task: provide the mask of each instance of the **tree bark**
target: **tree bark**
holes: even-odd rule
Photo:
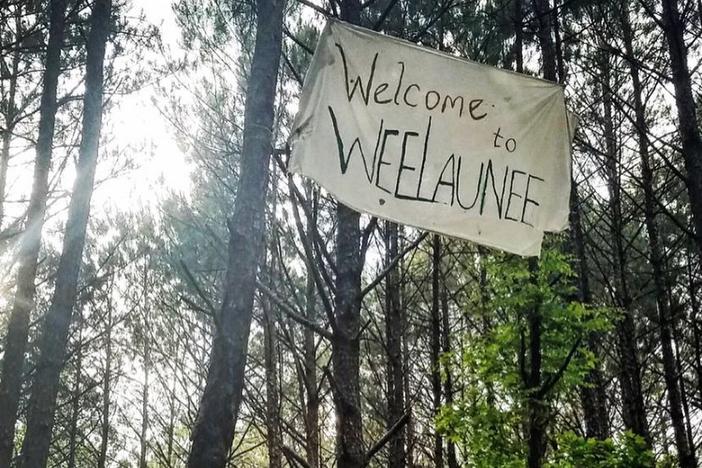
[[[0,231],[1,231],[4,218],[5,194],[6,188],[7,174],[10,157],[10,146],[15,125],[16,107],[16,96],[19,66],[21,54],[19,44],[22,35],[21,31],[22,25],[21,21],[22,15],[22,2],[15,4],[15,10],[14,15],[16,32],[14,39],[18,43],[15,47],[12,55],[10,83],[5,108],[5,126],[2,137],[2,149],[0,155]]]
[[[365,465],[365,448],[363,440],[360,387],[360,289],[361,271],[359,214],[339,202],[337,209],[336,260],[337,272],[336,279],[335,316],[336,328],[332,341],[332,356],[334,397],[337,420],[337,435],[336,448],[337,464],[339,468],[357,468]]]
[[[648,138],[648,126],[646,120],[646,110],[642,99],[643,91],[638,68],[635,62],[633,43],[633,33],[629,19],[628,0],[620,13],[625,50],[629,64],[633,90],[635,117],[641,164],[641,177],[644,194],[644,216],[648,236],[649,260],[652,267],[658,314],[658,328],[663,358],[664,377],[668,398],[671,421],[673,428],[681,467],[690,468],[696,466],[695,458],[688,441],[681,399],[681,389],[678,384],[677,369],[672,343],[672,321],[671,308],[666,286],[664,259],[657,223],[655,218],[657,210],[654,189],[654,179],[650,161]]]
[[[144,381],[142,388],[141,403],[141,425],[139,437],[140,448],[139,453],[139,468],[147,468],[147,460],[149,445],[148,433],[150,424],[149,417],[149,394],[150,386],[151,360],[151,337],[149,293],[148,279],[149,269],[149,263],[147,259],[144,264],[143,277],[143,306],[144,320],[142,326],[143,353]]]
[[[334,308],[335,329],[332,337],[333,391],[337,423],[336,432],[336,455],[338,468],[359,468],[365,465],[365,448],[363,438],[363,431],[360,389],[360,290],[362,263],[360,245],[359,213],[338,202],[336,213],[337,220],[336,239],[336,270]],[[341,4],[341,19],[352,24],[360,24],[360,0],[344,0]]]
[[[106,43],[110,31],[112,0],[95,0],[90,18],[90,30],[87,45],[85,91],[81,140],[77,173],[70,202],[64,237],[63,248],[56,277],[56,283],[51,306],[46,316],[40,342],[36,374],[34,378],[28,412],[27,430],[23,444],[21,465],[25,468],[43,467],[47,462],[61,369],[63,368],[69,327],[74,306],[93,189],[102,119],[103,79],[103,67]]]
[[[527,313],[527,320],[529,332],[529,369],[525,384],[525,388],[528,394],[527,405],[527,423],[528,437],[527,444],[528,448],[527,461],[529,468],[538,468],[542,466],[546,448],[546,428],[548,420],[548,408],[540,396],[542,365],[541,335],[542,331],[542,320],[540,304],[532,304]],[[556,51],[552,35],[553,31],[549,0],[533,0],[533,7],[537,22],[537,35],[542,57],[542,67],[543,77],[547,80],[557,82],[557,74]],[[532,257],[529,261],[530,276],[534,282],[538,269],[538,261]]]
[[[66,0],[52,0],[50,4],[49,20],[50,26],[40,108],[39,124],[32,190],[24,233],[20,241],[15,297],[8,323],[4,346],[4,353],[0,383],[0,466],[10,466],[14,449],[15,424],[23,380],[24,356],[26,352],[31,311],[34,307],[35,283],[48,191],[48,181],[52,152],[52,145],[57,104],[56,100],[58,79],[60,72],[60,55],[63,44]]]
[[[585,377],[585,385],[580,385],[580,396],[585,424],[586,437],[604,440],[610,436],[605,383],[599,359]],[[571,234],[570,243],[576,262],[578,300],[586,305],[592,302],[589,278],[581,216],[579,194],[574,180],[572,180],[570,199],[570,213],[569,217]],[[599,333],[593,332],[587,336],[586,343],[587,348],[597,356],[601,356],[601,337]]]
[[[678,130],[681,138],[684,161],[687,174],[686,183],[695,231],[695,240],[699,251],[702,252],[702,141],[698,124],[696,104],[692,88],[691,76],[687,61],[687,49],[684,37],[685,29],[679,9],[678,0],[662,0],[664,31],[670,53],[670,57],[678,119]]]
[[[76,345],[78,346],[76,353],[76,366],[75,379],[72,392],[71,413],[69,428],[69,438],[68,459],[67,464],[68,468],[75,468],[76,464],[75,462],[76,458],[78,434],[77,435],[78,426],[78,422],[81,406],[81,385],[83,354],[82,342],[83,322],[81,314],[79,312],[78,323],[78,337]]]
[[[626,428],[641,436],[650,444],[650,434],[646,417],[643,394],[641,386],[640,366],[637,349],[633,302],[630,293],[626,275],[627,261],[624,246],[621,201],[621,185],[612,111],[611,81],[609,59],[603,54],[600,61],[602,76],[602,100],[604,108],[605,170],[605,174],[609,195],[609,209],[612,242],[613,270],[612,282],[615,286],[612,292],[617,306],[623,311],[623,318],[617,322],[616,329],[618,337],[617,343],[620,361],[620,378],[623,420]]]
[[[306,450],[307,462],[310,468],[320,468],[320,463],[319,459],[320,441],[319,418],[319,401],[317,371],[317,361],[314,331],[308,327],[304,327],[304,373],[306,397],[305,420]],[[306,279],[306,318],[311,321],[316,321],[316,299],[315,294],[316,288],[313,274],[308,272]],[[308,268],[314,268],[312,261],[308,261]]]
[[[542,383],[542,352],[541,348],[542,320],[540,305],[538,303],[532,305],[527,313],[529,344],[528,354],[529,360],[529,370],[525,386],[528,394],[527,407],[528,449],[527,462],[528,468],[541,468],[546,449],[546,430],[548,411],[546,403],[539,394]],[[530,274],[533,278],[537,273],[538,264],[536,260],[530,258],[529,263]]]
[[[410,380],[411,370],[411,357],[408,338],[410,335],[410,322],[407,310],[403,303],[401,321],[402,327],[405,331],[402,342],[403,360],[403,380],[402,382],[405,402],[412,402],[411,384]],[[407,466],[411,468],[415,466],[415,449],[416,441],[414,415],[412,405],[408,405],[409,418],[405,427],[406,433],[406,452]],[[401,283],[401,297],[407,297],[404,291],[405,283]],[[400,262],[402,271],[407,270],[404,266],[405,261],[404,257]],[[400,239],[399,251],[403,250],[402,240]]]
[[[223,301],[218,316],[206,383],[192,435],[192,445],[188,459],[189,468],[220,468],[225,466],[232,442],[244,384],[244,374],[252,315],[256,273],[263,249],[265,195],[268,183],[270,154],[272,150],[272,130],[276,87],[281,51],[284,0],[258,0],[257,5],[257,20],[256,39],[246,96],[241,169],[233,216],[228,222],[230,235],[228,251],[228,259]]]
[[[110,400],[112,379],[111,380],[112,370],[112,330],[113,326],[112,313],[112,301],[111,297],[112,291],[110,288],[108,299],[105,336],[105,365],[103,379],[102,410],[101,411],[100,446],[98,454],[98,468],[105,468],[106,464],[109,438],[110,418],[109,419],[110,407]],[[110,279],[111,288],[113,287],[113,279]]]
[[[278,356],[277,323],[269,304],[265,304],[263,312],[265,381],[266,393],[266,437],[269,459],[269,468],[282,468],[283,449],[279,409],[280,399],[279,395]]]
[[[389,430],[404,414],[403,362],[402,345],[402,306],[400,298],[400,272],[396,265],[388,274],[386,278],[386,290],[385,301],[387,353],[387,402],[388,406],[387,429]],[[389,454],[388,463],[388,468],[404,468],[406,464],[405,441],[404,427],[394,433],[388,443]],[[388,265],[398,254],[398,225],[391,222],[385,222],[385,239],[386,249],[385,261]]]
[[[553,30],[552,26],[549,0],[533,0],[533,5],[538,27],[537,28],[537,35],[542,57],[542,72],[545,79],[550,81],[557,82],[556,52],[552,35]]]
[[[440,375],[441,317],[440,307],[441,251],[441,238],[437,235],[432,235],[432,293],[431,316],[430,356],[431,374],[432,396],[432,406],[433,416],[437,416],[441,408],[441,379]],[[443,468],[443,447],[441,435],[435,429],[433,443],[433,448],[434,466],[438,468]]]
[[[580,386],[580,397],[583,410],[586,437],[604,440],[610,436],[605,383],[599,359],[585,377],[585,385]],[[571,186],[570,207],[571,250],[572,248],[576,261],[578,300],[587,305],[592,302],[585,248],[585,241],[582,228],[579,194],[574,179]],[[597,356],[601,356],[601,337],[599,333],[591,332],[586,339],[586,347]]]
[[[448,296],[448,288],[444,277],[441,287],[441,303],[442,325],[442,352],[449,353],[452,351],[451,346],[451,333],[452,329],[450,325],[450,314]],[[444,401],[447,406],[453,405],[453,387],[452,370],[449,365],[445,370],[444,393]],[[446,452],[447,458],[448,468],[459,468],[456,451],[456,446],[451,440],[447,440]]]

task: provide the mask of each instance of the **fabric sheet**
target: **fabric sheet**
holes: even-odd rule
[[[357,210],[400,223],[467,240],[525,256],[539,255],[544,232],[566,229],[569,211],[571,137],[575,120],[566,113],[563,88],[559,84],[472,62],[341,22],[331,20],[323,30],[304,83],[300,104],[291,135],[292,152],[288,169],[315,180],[341,202]]]

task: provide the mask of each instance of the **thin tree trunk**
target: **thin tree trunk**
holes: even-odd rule
[[[4,353],[0,383],[0,466],[10,466],[14,449],[15,424],[23,380],[24,356],[26,352],[31,311],[34,307],[35,283],[39,253],[41,245],[41,233],[45,215],[54,128],[57,105],[56,99],[58,79],[60,72],[60,55],[63,43],[66,0],[51,0],[49,18],[50,25],[39,117],[39,124],[32,190],[24,233],[20,241],[15,297],[8,323],[4,346]]]
[[[149,444],[148,434],[149,426],[149,393],[150,379],[151,357],[151,349],[148,336],[144,341],[144,383],[142,387],[141,427],[139,440],[140,444],[139,457],[139,468],[147,468],[147,460]]]
[[[683,155],[687,174],[686,184],[689,197],[695,231],[695,238],[698,249],[702,253],[702,141],[698,124],[696,105],[692,88],[691,76],[687,61],[687,48],[685,43],[684,34],[685,29],[679,9],[678,0],[662,0],[664,29],[665,35],[669,48],[678,119],[678,128],[682,144]]]
[[[671,420],[673,426],[680,465],[684,467],[695,467],[696,463],[686,433],[681,397],[681,389],[678,384],[677,372],[672,343],[672,318],[669,297],[667,293],[663,254],[656,219],[656,207],[653,171],[650,164],[649,147],[647,136],[648,130],[645,107],[642,98],[643,91],[637,66],[634,60],[633,35],[629,19],[628,0],[620,13],[626,55],[628,59],[633,88],[636,125],[641,163],[641,175],[644,194],[644,210],[645,222],[648,235],[649,259],[652,267],[658,314],[658,328],[663,357],[664,378],[668,397]]]
[[[76,354],[76,366],[75,379],[72,392],[71,413],[69,428],[69,440],[68,459],[67,464],[68,468],[75,468],[78,433],[77,435],[79,417],[81,405],[81,383],[83,355],[82,338],[83,328],[82,313],[79,311],[78,324],[78,335],[77,344],[78,348]]]
[[[175,435],[176,403],[177,403],[176,390],[176,377],[174,373],[171,383],[169,393],[169,421],[167,431],[167,446],[166,459],[167,467],[173,466]],[[178,352],[176,348],[176,356]]]
[[[337,421],[337,435],[336,448],[337,464],[339,468],[355,468],[363,466],[365,462],[365,450],[363,440],[360,389],[360,279],[361,270],[360,247],[359,214],[339,202],[337,210],[336,259],[337,268],[335,304],[335,314],[336,328],[332,341],[332,354],[334,397]]]
[[[541,385],[541,336],[542,318],[539,304],[535,304],[529,311],[527,317],[529,328],[529,361],[530,365],[527,388],[531,395],[528,400],[528,425],[529,429],[528,450],[528,467],[537,468],[541,466],[546,447],[545,432],[547,421],[547,409],[544,402],[537,398],[533,393],[537,392]],[[552,29],[549,0],[533,0],[534,10],[538,22],[537,35],[542,55],[542,66],[544,79],[557,82],[556,67],[556,52],[552,36]],[[529,264],[532,278],[539,266],[536,260],[530,259]]]
[[[546,404],[538,395],[541,386],[542,368],[542,353],[541,346],[542,324],[541,308],[539,304],[534,304],[527,313],[527,319],[529,331],[529,365],[528,378],[525,386],[528,393],[527,408],[528,418],[527,422],[528,432],[528,455],[527,462],[529,468],[541,468],[546,448],[546,430],[548,411]],[[529,265],[532,278],[536,275],[538,264],[536,260],[530,260]]]
[[[307,462],[310,468],[319,468],[320,443],[319,418],[319,396],[317,386],[317,361],[314,331],[308,327],[304,327],[304,360],[305,366],[304,373],[306,397],[305,420],[306,450]],[[316,289],[313,274],[308,272],[306,279],[306,318],[312,321],[316,320],[316,302],[315,293]],[[310,260],[307,268],[314,268]]]
[[[148,434],[150,422],[149,407],[149,396],[151,367],[152,363],[151,358],[151,329],[150,312],[149,289],[149,273],[150,263],[147,255],[144,260],[142,281],[143,287],[142,293],[143,303],[143,322],[141,328],[144,374],[144,382],[142,387],[141,404],[141,424],[139,442],[140,442],[139,459],[139,468],[147,468],[147,460],[149,445]]]
[[[21,34],[22,2],[15,4],[15,10],[14,14],[16,35],[14,39],[18,42],[14,49],[11,65],[9,90],[5,106],[5,126],[2,137],[2,151],[0,154],[0,231],[1,231],[4,218],[4,208],[6,200],[5,196],[7,175],[10,157],[10,146],[15,125],[15,117],[16,113],[15,106],[16,95],[20,57],[20,50],[19,43],[22,33]]]
[[[523,73],[523,27],[524,29],[523,20],[523,5],[522,0],[514,0],[513,7],[513,24],[515,35],[515,40],[513,46],[513,54],[515,61],[515,70],[519,73]]]
[[[525,383],[525,388],[528,394],[527,405],[527,444],[528,448],[527,463],[529,468],[538,468],[542,466],[546,448],[546,429],[548,421],[548,407],[539,395],[542,383],[542,352],[541,348],[542,320],[540,303],[536,303],[531,306],[527,312],[527,320],[529,332],[529,368]],[[542,58],[543,77],[547,80],[557,82],[556,67],[556,51],[552,35],[553,30],[550,11],[550,0],[533,0],[533,7],[537,22],[537,35],[540,47]],[[530,280],[534,281],[538,272],[538,260],[532,257],[529,261]]]
[[[603,440],[609,437],[610,431],[608,417],[606,389],[599,359],[585,377],[585,384],[580,386],[580,396],[585,423],[586,437]],[[586,253],[579,194],[578,187],[572,173],[571,176],[571,189],[569,203],[570,242],[569,246],[576,262],[578,300],[586,305],[592,302]],[[557,61],[560,81],[565,83],[565,68],[559,30],[557,28],[555,32],[557,43]],[[601,337],[598,332],[593,332],[588,335],[585,343],[589,350],[600,357]],[[559,26],[558,17],[554,9],[554,25]]]
[[[432,397],[432,410],[433,416],[437,415],[441,408],[440,348],[441,344],[441,324],[440,297],[441,293],[440,289],[441,267],[441,238],[437,235],[432,235],[432,289],[431,318],[430,353]],[[434,466],[438,468],[443,468],[443,454],[442,437],[435,429],[433,441],[433,448]]]
[[[411,363],[409,347],[410,324],[407,309],[403,301],[401,305],[402,316],[401,319],[401,325],[405,332],[402,339],[403,363],[403,382],[402,382],[405,402],[410,402],[412,398],[410,381],[411,369]],[[412,405],[408,405],[408,411],[410,415],[406,427],[406,449],[407,467],[412,468],[415,466],[415,448],[416,438],[415,433],[414,414],[412,409]],[[401,292],[401,300],[407,296],[404,292],[405,284],[404,282],[400,284]],[[405,258],[400,261],[401,267],[401,271],[406,271],[405,265]],[[400,251],[405,250],[402,244],[402,240],[400,237],[398,247]]]
[[[685,432],[690,453],[690,457],[694,460],[696,459],[696,452],[690,411],[687,390],[685,386],[684,371],[684,365],[680,355],[680,345],[681,337],[674,314],[671,314],[671,322],[672,342],[675,353],[676,371],[678,384],[680,391],[680,396],[685,422]]]
[[[547,80],[557,82],[556,52],[552,35],[552,27],[549,0],[532,0],[538,26],[537,29],[537,35],[542,57],[542,67],[543,77]]]
[[[270,468],[281,468],[283,455],[282,448],[282,440],[279,407],[280,402],[279,391],[278,362],[277,323],[273,312],[270,308],[270,304],[265,304],[263,312],[265,381],[266,393],[266,439],[268,450]]]
[[[700,306],[694,269],[695,262],[693,252],[690,251],[694,248],[691,244],[687,250],[686,266],[687,280],[687,291],[690,302],[690,320],[692,323],[692,328],[694,348],[694,365],[697,383],[697,392],[702,398],[702,317],[700,317]]]
[[[112,330],[113,326],[112,315],[112,297],[111,299],[112,290],[110,289],[108,298],[107,319],[105,334],[105,366],[103,380],[102,409],[101,420],[101,440],[98,455],[98,468],[105,468],[106,464],[109,438],[110,420],[109,415],[110,409],[111,381],[112,347]],[[111,288],[114,280],[110,278]]]
[[[610,436],[610,432],[608,416],[606,389],[599,359],[585,377],[585,385],[580,386],[580,396],[585,423],[586,437],[604,440]],[[585,241],[582,228],[579,194],[574,180],[572,180],[570,199],[570,213],[571,245],[576,261],[578,300],[587,305],[592,302],[585,248]],[[599,333],[593,332],[587,336],[586,347],[597,356],[601,356],[601,337]]]
[[[314,330],[308,327],[303,327],[304,345],[304,368],[305,406],[304,412],[305,424],[306,459],[310,468],[320,468],[320,443],[319,410],[320,402],[318,386],[317,365],[317,356]],[[307,259],[306,287],[305,292],[305,315],[308,320],[316,322],[316,286],[312,270],[315,266],[313,259]],[[318,191],[309,183],[306,190],[312,200],[312,223],[317,224],[318,204]]]
[[[46,316],[42,333],[36,374],[34,378],[28,413],[27,431],[22,448],[22,467],[27,468],[42,467],[46,465],[49,449],[61,369],[63,368],[67,337],[74,305],[93,188],[102,119],[103,69],[106,42],[110,31],[111,0],[95,0],[90,18],[90,31],[87,43],[85,91],[82,131],[77,174],[69,207],[62,252],[56,277],[56,284],[51,306]]]
[[[609,58],[603,55],[601,61],[604,114],[604,134],[606,149],[605,173],[609,194],[609,209],[613,250],[613,262],[614,268],[612,281],[615,286],[613,293],[618,306],[623,312],[623,318],[617,322],[617,342],[620,360],[620,380],[623,410],[624,427],[641,436],[650,444],[650,434],[646,417],[643,394],[641,386],[640,365],[637,351],[633,301],[630,294],[626,275],[627,261],[624,246],[621,201],[621,185],[612,111],[612,102]]]
[[[359,468],[365,465],[365,449],[364,445],[360,388],[360,334],[361,308],[360,290],[362,263],[360,245],[359,213],[338,202],[336,213],[337,220],[336,239],[336,270],[334,306],[335,331],[332,338],[333,392],[337,420],[336,441],[336,455],[338,468]],[[341,19],[352,24],[360,24],[360,0],[344,0],[341,4]]]
[[[387,429],[391,428],[403,415],[405,405],[404,401],[402,347],[402,313],[400,297],[400,274],[396,265],[388,274],[386,278],[386,295],[385,300],[387,352],[387,388],[388,408]],[[389,451],[388,462],[388,468],[404,468],[406,464],[405,441],[405,432],[403,428],[396,432],[388,442]],[[385,222],[386,263],[390,263],[398,254],[398,225],[391,222]]]
[[[445,278],[443,278],[443,282],[441,286],[441,300],[442,322],[442,349],[444,353],[449,353],[452,351],[450,338],[452,329],[450,325],[450,314],[448,296],[448,291]],[[453,388],[452,371],[451,366],[447,366],[445,370],[444,393],[445,404],[450,407],[453,403]],[[448,468],[459,468],[456,452],[456,446],[451,440],[447,440],[447,445],[446,449]]]
[[[219,312],[206,383],[192,435],[192,445],[188,459],[189,468],[220,468],[225,466],[232,442],[244,384],[244,374],[253,306],[257,266],[263,251],[265,197],[268,183],[270,154],[272,150],[272,131],[276,87],[281,51],[284,0],[258,0],[257,5],[257,20],[256,39],[246,97],[241,168],[233,216],[228,222],[230,235],[227,268],[222,305]]]
[[[599,359],[585,377],[585,384],[580,386],[580,396],[585,424],[586,437],[604,440],[610,436],[610,432],[608,416],[606,390]],[[579,195],[576,184],[572,180],[570,200],[571,205],[570,210],[571,245],[575,255],[578,286],[578,300],[585,304],[592,303],[585,249],[585,241],[582,229]],[[601,335],[595,331],[587,336],[586,347],[597,356],[601,356]]]

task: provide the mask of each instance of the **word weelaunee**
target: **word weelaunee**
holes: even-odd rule
[[[365,148],[357,136],[351,145],[345,144],[339,128],[340,124],[331,105],[328,110],[335,136],[341,174],[346,174],[354,157],[358,160],[356,164],[362,163],[367,182],[397,199],[433,203],[440,203],[483,215],[488,210],[499,218],[533,226],[525,217],[529,205],[537,207],[541,204],[529,194],[532,185],[545,180],[540,177],[507,165],[502,168],[495,167],[491,158],[480,162],[479,169],[471,171],[466,169],[461,155],[455,152],[442,159],[438,176],[424,174],[428,163],[434,165],[436,158],[429,153],[432,123],[432,117],[428,118],[424,134],[388,127],[382,119],[378,127],[376,142],[373,149]],[[400,153],[391,154],[395,146]]]
[[[298,113],[293,126],[290,170],[314,179],[338,199],[352,208],[391,220],[474,241],[523,255],[538,255],[544,231],[557,231],[566,227],[568,214],[570,136],[562,89],[555,84],[463,60],[339,22],[331,22],[325,27],[305,80]]]

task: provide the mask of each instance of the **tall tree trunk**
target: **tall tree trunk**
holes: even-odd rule
[[[27,468],[42,467],[46,465],[49,449],[61,369],[64,363],[67,337],[74,305],[93,188],[102,119],[103,91],[103,67],[106,43],[110,31],[112,0],[95,0],[90,18],[90,29],[87,46],[85,91],[81,140],[77,173],[70,202],[64,237],[62,252],[56,277],[56,283],[51,306],[46,316],[40,342],[36,374],[34,378],[28,412],[27,430],[22,448],[22,467]]]
[[[24,357],[27,345],[30,315],[34,305],[35,281],[48,193],[48,181],[52,152],[52,145],[57,104],[56,100],[58,79],[60,72],[60,55],[63,43],[66,4],[66,0],[52,0],[50,4],[49,20],[50,26],[39,115],[39,124],[32,190],[24,233],[20,241],[15,297],[6,332],[0,382],[0,466],[9,466],[13,455],[14,447],[15,424],[23,380]]]
[[[144,342],[144,383],[142,387],[142,392],[141,425],[139,439],[140,444],[139,457],[139,468],[147,468],[147,460],[149,445],[148,432],[150,423],[149,420],[149,396],[150,382],[151,360],[151,353],[150,338],[145,337]]]
[[[5,126],[2,137],[2,149],[0,155],[0,231],[1,231],[4,218],[5,194],[6,188],[7,174],[10,157],[10,146],[15,125],[16,108],[16,96],[19,66],[21,54],[19,44],[22,37],[22,2],[15,4],[14,20],[15,18],[15,35],[13,39],[17,42],[12,55],[10,83],[7,98],[5,104]]]
[[[305,420],[306,450],[307,462],[310,468],[320,468],[319,458],[320,444],[319,415],[319,400],[317,376],[317,362],[314,330],[308,327],[304,327],[304,373],[306,397]],[[316,289],[313,274],[308,271],[306,279],[306,319],[316,321],[316,300],[315,293]],[[310,260],[307,268],[314,268]],[[315,203],[315,216],[316,214],[316,201]]]
[[[337,421],[337,438],[336,445],[337,467],[342,468],[358,468],[365,464],[365,452],[363,439],[360,388],[360,280],[361,272],[359,214],[339,202],[337,210],[336,259],[337,272],[336,279],[335,312],[336,329],[332,341],[332,354],[334,397]]]
[[[512,18],[515,35],[515,39],[512,52],[515,60],[515,70],[519,73],[523,73],[523,64],[524,60],[523,55],[523,31],[524,27],[523,20],[523,5],[522,0],[513,0],[513,18]]]
[[[177,377],[174,373],[172,376],[169,392],[169,420],[167,430],[166,466],[170,468],[173,466],[174,451],[177,409],[176,382]],[[176,346],[175,356],[177,356],[179,352],[179,346]]]
[[[441,379],[440,375],[441,317],[440,305],[441,253],[441,238],[437,235],[432,235],[432,288],[430,352],[432,398],[432,408],[433,416],[437,416],[441,406]],[[433,446],[434,466],[438,468],[444,468],[442,438],[436,429],[434,433]]]
[[[148,433],[150,424],[149,403],[150,378],[152,365],[151,352],[151,311],[149,297],[150,286],[149,285],[149,272],[150,264],[149,257],[145,256],[141,280],[142,282],[142,298],[143,322],[141,323],[142,355],[144,371],[144,381],[142,386],[141,405],[141,424],[139,436],[139,468],[147,468],[147,460],[149,445]]]
[[[679,387],[680,399],[683,411],[685,423],[685,432],[687,439],[688,448],[690,452],[690,458],[696,459],[696,453],[694,437],[694,432],[692,428],[692,424],[687,389],[685,385],[684,372],[684,364],[680,355],[680,344],[683,339],[680,334],[674,312],[671,315],[671,324],[672,342],[675,352],[676,374]],[[670,292],[668,289],[668,298],[670,298]],[[676,309],[671,305],[672,310]],[[673,302],[669,300],[671,304]]]
[[[76,357],[76,366],[75,379],[72,393],[71,410],[71,414],[69,426],[69,442],[67,468],[75,468],[76,464],[75,462],[76,458],[78,435],[78,422],[81,406],[81,385],[83,354],[83,346],[82,341],[83,327],[82,312],[79,312],[79,316],[77,320],[78,324],[78,333]]]
[[[332,338],[333,392],[337,422],[336,433],[336,455],[338,468],[358,468],[365,465],[365,449],[364,445],[360,388],[360,334],[361,308],[360,290],[362,263],[360,243],[359,213],[338,202],[336,213],[337,222],[336,235],[336,270],[334,306],[335,331]],[[341,4],[341,19],[352,24],[360,24],[360,0],[344,0]]]
[[[527,407],[528,448],[527,463],[529,468],[541,468],[546,448],[546,428],[548,421],[548,409],[546,404],[538,395],[541,386],[542,362],[541,345],[542,319],[540,303],[531,306],[527,313],[527,318],[529,333],[529,369],[525,385],[528,394]],[[533,7],[537,22],[537,35],[542,57],[542,63],[543,77],[547,80],[557,82],[556,50],[553,39],[552,17],[549,0],[533,0]],[[538,269],[538,261],[532,257],[529,261],[530,274],[534,282]]]
[[[604,440],[610,436],[610,431],[608,420],[607,400],[605,384],[599,359],[585,377],[585,384],[580,386],[579,390],[585,424],[586,437]],[[571,179],[570,210],[569,216],[571,235],[570,242],[576,263],[578,300],[587,305],[592,302],[589,278],[581,216],[580,201],[575,181]],[[587,348],[597,356],[601,356],[601,335],[597,332],[592,332],[587,336],[586,343]]]
[[[541,347],[542,325],[541,305],[537,303],[531,306],[527,313],[529,344],[528,354],[529,360],[529,367],[527,379],[525,386],[528,394],[527,407],[528,448],[527,463],[529,468],[541,468],[546,448],[546,431],[548,412],[547,403],[538,395],[542,384],[542,352]],[[529,265],[532,278],[537,274],[538,264],[536,260],[530,258]]]
[[[230,235],[228,251],[228,259],[223,301],[218,316],[206,383],[192,435],[192,445],[188,459],[189,468],[220,468],[225,466],[232,442],[244,384],[244,374],[252,315],[257,267],[264,248],[263,237],[265,226],[264,218],[265,198],[268,183],[270,154],[272,150],[272,130],[276,87],[281,51],[284,0],[258,0],[256,38],[246,96],[241,169],[233,216],[228,222]]]
[[[697,383],[697,393],[702,398],[702,318],[700,315],[700,306],[694,268],[697,264],[693,252],[691,252],[694,248],[691,244],[687,250],[686,259],[687,293],[690,303],[690,320],[692,323],[692,327],[694,350],[694,365]]]
[[[402,314],[401,321],[401,325],[405,332],[402,340],[403,364],[403,386],[404,398],[406,402],[412,401],[411,387],[410,383],[411,365],[409,342],[408,338],[410,334],[410,323],[407,309],[403,303],[401,308]],[[416,442],[414,418],[412,405],[408,405],[409,418],[405,428],[406,430],[406,451],[407,467],[412,468],[415,466],[415,446]],[[400,284],[401,292],[401,299],[407,297],[404,291],[405,285],[405,281]],[[401,266],[400,271],[406,271],[404,257],[400,262]],[[399,251],[404,250],[402,240],[400,237],[399,242]]]
[[[633,302],[630,293],[627,278],[627,260],[624,246],[621,201],[621,185],[612,110],[611,84],[609,58],[603,54],[601,58],[602,84],[602,100],[604,108],[605,173],[609,194],[609,208],[613,255],[613,279],[614,289],[613,293],[617,306],[623,311],[623,318],[617,322],[616,330],[618,337],[617,342],[620,361],[620,380],[623,410],[624,427],[641,436],[650,444],[650,435],[645,411],[643,393],[641,386],[640,366],[637,349]]]
[[[110,410],[110,403],[112,378],[112,331],[113,327],[112,304],[112,300],[111,296],[114,279],[111,277],[109,295],[108,299],[105,335],[105,365],[103,379],[102,410],[101,411],[100,446],[98,454],[98,468],[105,468],[106,464],[109,438],[110,420],[109,416]]]
[[[304,404],[306,459],[310,468],[320,468],[320,443],[319,410],[320,402],[318,385],[316,344],[315,339],[315,332],[309,327],[303,327],[304,365],[304,387],[305,399]],[[305,317],[312,322],[316,321],[317,300],[316,295],[316,287],[313,270],[315,266],[313,259],[308,258],[306,265],[305,308]],[[318,190],[309,182],[306,186],[308,195],[312,201],[312,223],[316,225],[318,212]]]
[[[585,384],[580,386],[579,392],[585,423],[586,437],[603,440],[609,437],[610,433],[608,418],[606,389],[599,359],[585,377]],[[586,253],[579,193],[577,184],[571,172],[571,189],[569,203],[570,241],[568,247],[576,261],[577,288],[578,300],[586,305],[592,302]],[[565,67],[557,11],[553,9],[553,19],[555,28],[558,75],[561,83],[565,83]],[[591,332],[585,340],[586,347],[597,356],[600,356],[601,340],[600,332]]]
[[[604,379],[599,359],[585,377],[585,384],[580,386],[579,390],[585,424],[586,437],[604,440],[610,436],[610,431],[608,420],[607,399]],[[587,305],[592,302],[589,281],[589,277],[585,249],[585,241],[582,226],[579,195],[577,191],[577,187],[574,180],[572,180],[570,200],[570,223],[571,237],[570,242],[576,261],[578,300]],[[601,337],[599,333],[593,332],[587,335],[586,344],[587,348],[597,356],[601,356]]]
[[[691,76],[687,61],[687,48],[684,37],[685,29],[679,9],[678,0],[662,0],[664,29],[665,35],[670,53],[670,57],[678,119],[678,129],[681,137],[683,154],[687,175],[686,184],[690,202],[695,232],[695,238],[698,250],[702,252],[702,141],[698,124],[696,105],[692,88]]]
[[[450,325],[450,316],[448,290],[445,277],[443,278],[441,289],[442,336],[442,349],[444,353],[449,353],[452,351],[451,346],[451,333],[452,329]],[[447,366],[445,370],[444,393],[444,401],[447,406],[453,405],[453,383],[451,366]],[[456,446],[451,440],[447,440],[446,452],[447,458],[448,468],[459,468],[456,451]]]
[[[625,49],[629,66],[633,89],[635,117],[641,164],[641,176],[644,195],[644,210],[645,222],[648,235],[649,259],[652,267],[658,314],[658,328],[663,358],[664,377],[668,397],[671,420],[673,426],[680,465],[684,467],[696,467],[695,458],[688,442],[681,400],[681,389],[678,384],[677,369],[672,343],[672,321],[671,308],[667,291],[664,264],[664,255],[661,247],[656,218],[656,207],[653,172],[650,162],[648,138],[648,126],[646,120],[646,110],[642,99],[643,91],[638,68],[634,58],[633,37],[628,10],[628,0],[620,12]]]
[[[385,301],[387,353],[387,389],[388,409],[387,428],[390,429],[402,416],[404,412],[403,364],[402,343],[402,306],[400,298],[400,272],[396,265],[388,274],[386,278],[386,290]],[[392,438],[388,441],[389,449],[388,468],[404,468],[406,464],[405,441],[405,432],[403,428],[394,433]],[[386,264],[390,263],[398,254],[398,225],[389,221],[385,223]]]
[[[283,455],[282,444],[281,424],[279,410],[280,401],[279,392],[278,361],[278,354],[277,325],[274,313],[270,308],[270,304],[265,304],[263,312],[265,381],[266,393],[266,437],[269,459],[269,468],[281,468]]]
[[[537,35],[542,57],[542,67],[543,77],[547,80],[557,82],[556,52],[552,34],[553,31],[551,19],[551,9],[549,0],[532,0],[537,23]]]

